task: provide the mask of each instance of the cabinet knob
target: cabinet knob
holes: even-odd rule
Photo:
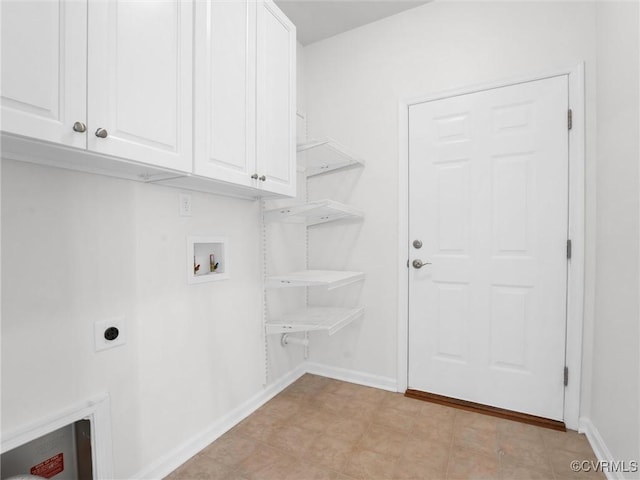
[[[86,130],[86,125],[83,123],[78,121],[73,124],[73,131],[80,133],[84,133]]]
[[[102,128],[98,128],[95,133],[96,136],[100,138],[105,138],[109,135],[108,134],[107,130]]]
[[[254,180],[259,178],[257,173],[253,173],[255,174],[251,175],[251,178],[254,179]]]
[[[266,177],[267,176],[263,175],[259,177],[258,176],[258,180],[262,181],[266,181]]]

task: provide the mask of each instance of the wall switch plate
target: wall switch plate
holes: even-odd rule
[[[124,345],[126,342],[126,336],[125,317],[123,316],[97,321],[94,323],[94,336],[95,350],[96,352],[115,347]]]
[[[190,194],[179,194],[179,216],[192,216],[192,198]]]

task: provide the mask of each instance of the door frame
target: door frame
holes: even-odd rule
[[[407,261],[410,257],[408,228],[409,200],[409,107],[421,103],[560,76],[567,76],[569,89],[569,107],[572,111],[572,129],[568,130],[569,140],[569,237],[572,241],[572,257],[568,264],[566,344],[565,353],[565,364],[569,369],[569,380],[564,399],[564,422],[568,428],[578,430],[579,424],[582,358],[585,234],[585,110],[584,63],[575,67],[497,81],[418,96],[400,100],[398,113],[399,133],[399,151],[398,202],[399,206],[398,225],[398,311],[397,336],[398,340],[397,357],[397,390],[403,393],[408,387],[409,270]]]

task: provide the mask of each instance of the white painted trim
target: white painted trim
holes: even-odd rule
[[[567,427],[576,430],[579,425],[581,391],[584,306],[585,244],[586,239],[585,222],[586,191],[585,193],[586,163],[585,143],[586,139],[584,73],[584,67],[581,63],[568,74],[569,84],[569,104],[573,112],[573,127],[569,134],[569,237],[572,241],[572,257],[569,262],[567,300],[567,326],[565,363],[569,370],[569,382],[565,390],[565,401],[564,420]]]
[[[399,195],[398,234],[398,280],[397,284],[398,306],[397,337],[398,341],[397,356],[397,392],[404,392],[408,387],[408,344],[409,334],[408,330],[409,308],[408,302],[409,298],[409,233],[408,228],[409,202],[409,111],[410,101],[401,101],[398,109],[399,143],[398,188]]]
[[[638,8],[638,17],[636,20],[638,21],[638,25],[640,25],[640,8]],[[640,398],[640,380],[638,383],[638,396],[635,398]],[[640,415],[638,415],[638,430],[636,431],[640,432]],[[640,355],[638,355],[638,372],[640,372]],[[638,50],[638,65],[640,65],[640,47]],[[638,330],[638,345],[640,345],[640,327]],[[640,93],[639,91],[638,107],[638,111],[640,111]],[[640,298],[640,281],[638,287],[638,298]],[[638,271],[640,271],[640,256],[638,259]],[[640,135],[640,125],[638,125],[638,130],[637,134]],[[638,459],[640,459],[640,452],[638,452]],[[638,176],[640,177],[640,171],[638,171]],[[637,242],[640,244],[640,237]],[[640,90],[640,85],[638,85],[638,90]],[[640,183],[640,178],[639,179]]]
[[[394,392],[396,391],[396,379],[387,377],[380,376],[364,372],[330,366],[312,362],[306,362],[303,366],[308,373],[356,384]]]
[[[575,67],[505,80],[409,98],[399,102],[398,118],[399,134],[399,178],[398,193],[399,197],[398,232],[398,326],[397,391],[404,391],[407,387],[408,365],[408,284],[407,267],[409,238],[408,233],[408,170],[409,166],[408,149],[408,137],[409,133],[408,112],[409,106],[430,101],[559,76],[567,75],[569,80],[569,100],[573,113],[573,127],[569,134],[569,197],[569,232],[573,246],[572,259],[569,263],[567,302],[567,328],[566,363],[570,372],[570,380],[565,392],[564,421],[568,428],[577,429],[579,423],[582,349],[584,279],[585,211],[585,117],[584,66],[581,64]]]
[[[357,384],[396,392],[396,381],[392,378],[379,376],[357,371],[338,368],[310,362],[305,362],[276,381],[268,386],[199,433],[181,444],[160,458],[131,477],[133,479],[148,479],[163,478],[180,466],[236,425],[301,377],[306,373],[313,374]]]
[[[584,70],[583,63],[571,68],[546,71],[535,74],[520,76],[472,85],[464,87],[426,94],[411,96],[399,101],[400,106],[409,106],[436,100],[463,95],[525,83],[565,75],[580,75]]]
[[[106,393],[98,397],[93,398],[47,416],[32,423],[3,435],[0,452],[6,452],[65,426],[69,425],[79,420],[88,419],[91,425],[92,449],[92,460],[94,472],[94,478],[107,480],[113,478],[112,444],[109,397]]]
[[[602,462],[607,462],[611,463],[615,461],[614,457],[611,453],[604,440],[596,427],[589,418],[581,417],[579,421],[579,432],[585,434],[592,448],[597,459]],[[621,472],[605,471],[604,473],[608,480],[624,480],[624,476]]]
[[[306,373],[304,365],[301,365],[289,372],[213,423],[204,430],[181,444],[160,458],[131,477],[134,479],[163,478],[180,466],[244,419]]]
[[[199,433],[183,443],[131,477],[133,479],[150,479],[163,478],[180,466],[259,408],[301,377],[307,373],[389,391],[396,392],[396,379],[380,376],[358,371],[339,368],[306,361],[268,386]]]

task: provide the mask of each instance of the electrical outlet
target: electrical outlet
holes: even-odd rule
[[[94,323],[94,333],[95,351],[98,352],[107,349],[123,345],[126,343],[126,337],[125,318],[123,316],[97,321]]]
[[[190,194],[179,194],[179,216],[192,216],[192,198]]]

